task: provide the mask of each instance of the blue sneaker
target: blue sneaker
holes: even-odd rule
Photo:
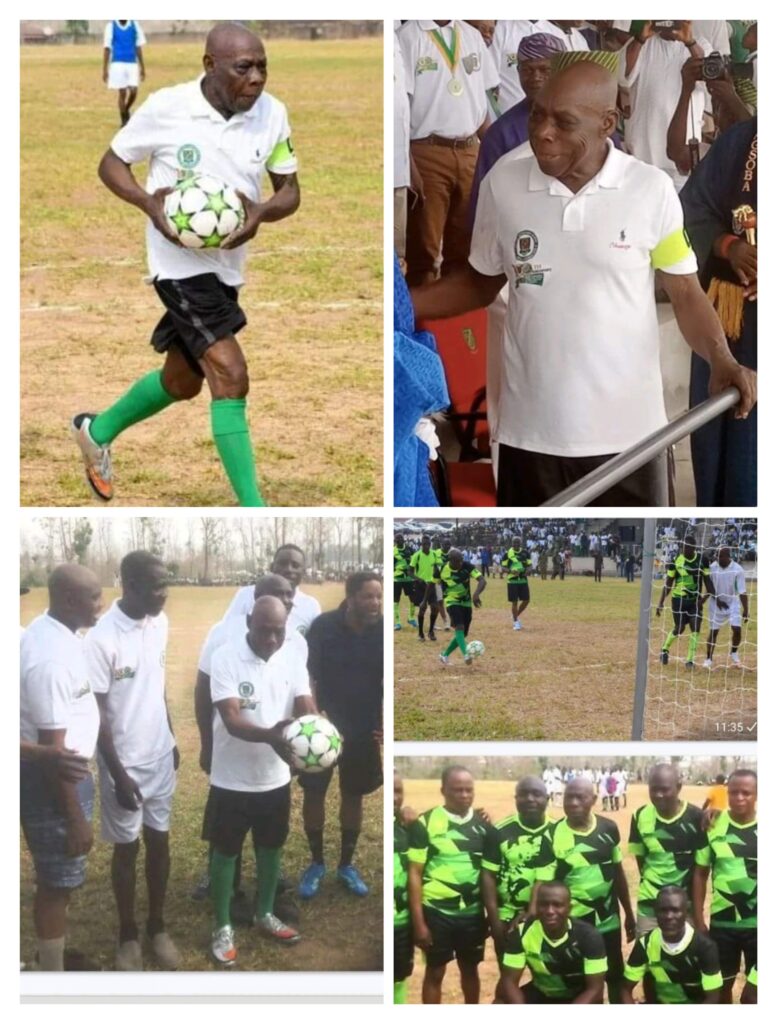
[[[342,882],[350,892],[358,896],[366,896],[369,891],[368,887],[360,875],[357,869],[352,865],[348,865],[343,867],[339,867],[337,871],[338,880]]]
[[[312,862],[305,870],[302,875],[298,887],[298,895],[303,899],[312,899],[319,891],[321,882],[325,874],[325,865],[322,863]]]
[[[395,623],[394,628],[395,631],[401,631],[402,627],[401,623]]]
[[[418,624],[416,619],[411,618],[407,620],[409,625],[415,628],[417,628]]]

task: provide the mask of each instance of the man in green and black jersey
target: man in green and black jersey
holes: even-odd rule
[[[393,876],[394,898],[394,1003],[406,1003],[407,979],[413,971],[413,938],[410,916],[408,894],[408,859],[409,841],[408,828],[416,816],[407,808],[403,808],[404,793],[402,780],[396,771],[394,777],[394,859]]]
[[[410,606],[408,612],[408,624],[416,628],[417,622],[413,609],[419,602],[415,601],[417,584],[410,572],[409,564],[412,553],[405,545],[403,534],[396,534],[394,541],[394,630],[401,630],[400,600],[403,593],[407,596]]]
[[[719,1002],[723,984],[717,947],[708,936],[697,931],[687,922],[688,898],[685,889],[671,885],[661,889],[655,901],[655,912],[658,926],[639,937],[630,954],[624,972],[623,1003],[634,1004],[633,991],[638,982],[643,981],[646,1004],[713,1004]]]
[[[501,566],[507,569],[507,596],[512,608],[513,630],[521,630],[520,616],[530,602],[529,584],[527,577],[527,570],[530,565],[530,557],[527,551],[522,548],[520,536],[513,536],[512,544],[505,554],[501,562]]]
[[[478,965],[483,959],[486,934],[486,923],[480,891],[480,881],[483,853],[493,828],[473,810],[474,782],[471,772],[460,766],[448,766],[442,773],[443,804],[420,815],[409,828],[408,877],[409,904],[415,943],[425,952],[426,962],[422,993],[423,1003],[440,1003],[442,984],[448,962],[455,958],[458,963],[465,1003],[478,1003],[480,990]]]
[[[482,863],[481,888],[483,899],[498,960],[500,964],[510,923],[527,917],[535,885],[539,881],[552,879],[555,871],[555,859],[550,835],[551,819],[547,817],[548,794],[544,783],[538,777],[528,776],[521,779],[516,786],[515,797],[516,813],[496,823],[492,840],[485,850]],[[502,1002],[504,996],[500,978],[495,997]]]
[[[704,909],[707,881],[712,871],[712,897],[710,911],[709,935],[718,948],[723,979],[722,1003],[732,1002],[732,989],[744,955],[746,973],[756,964],[757,942],[757,777],[755,771],[739,769],[731,773],[728,783],[729,810],[719,814],[706,834],[706,843],[696,854],[692,888],[694,925],[699,932],[706,933]]]
[[[703,811],[698,807],[680,798],[681,783],[677,769],[671,764],[659,764],[651,768],[648,777],[649,803],[637,809],[631,819],[628,850],[636,857],[640,878],[637,906],[637,935],[641,936],[655,929],[658,925],[655,913],[655,899],[665,886],[679,886],[690,896],[692,876],[695,854],[707,841],[702,825]]]
[[[682,551],[668,564],[665,584],[656,611],[657,617],[662,615],[666,598],[671,592],[671,604],[674,624],[662,647],[660,658],[662,664],[668,664],[670,647],[688,625],[690,633],[686,667],[693,668],[695,655],[699,640],[702,620],[701,585],[703,581],[706,590],[714,599],[715,593],[709,560],[697,547],[695,535],[689,533],[684,540]]]
[[[570,894],[564,882],[541,882],[536,895],[537,915],[523,923],[507,935],[505,948],[500,960],[505,999],[510,1003],[531,1003],[602,1004],[607,965],[604,942],[599,932],[592,926],[570,915]],[[531,973],[531,982],[520,987],[520,979],[527,965]]]
[[[434,588],[434,593],[435,605],[438,617],[443,621],[443,627],[445,631],[450,631],[450,625],[444,603],[443,596],[443,589],[439,579],[435,579]],[[441,541],[439,539],[433,543],[432,549],[441,568],[447,563],[452,543],[450,539],[446,538]]]
[[[619,830],[614,820],[592,813],[596,797],[592,782],[579,776],[566,785],[563,801],[565,817],[552,826],[552,838],[556,867],[555,878],[567,883],[572,899],[572,916],[594,926],[601,935],[605,944],[608,965],[606,978],[609,1003],[619,1003],[623,972],[623,959],[621,943],[621,922],[618,904],[623,908],[626,936],[629,942],[634,940],[636,926],[622,861]]]
[[[447,564],[435,569],[436,576],[443,586],[444,600],[455,634],[445,651],[440,656],[440,661],[447,667],[450,655],[458,646],[466,663],[470,665],[472,658],[467,652],[466,639],[472,619],[472,608],[481,606],[480,595],[486,587],[486,580],[474,564],[464,561],[461,551],[456,548],[450,548]],[[474,595],[471,594],[470,583],[472,579],[478,580]]]
[[[409,572],[416,582],[416,600],[418,604],[417,614],[419,635],[419,641],[425,641],[424,630],[424,620],[427,607],[431,604],[429,634],[429,640],[436,640],[434,628],[436,622],[437,614],[435,587],[435,569],[441,564],[437,555],[432,549],[431,538],[427,535],[422,535],[421,547],[411,556],[409,564]]]

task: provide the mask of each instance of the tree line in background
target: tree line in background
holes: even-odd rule
[[[131,550],[150,550],[164,561],[174,581],[196,584],[240,583],[268,570],[275,550],[286,542],[298,545],[305,552],[310,579],[319,582],[329,579],[339,579],[354,569],[383,568],[383,520],[374,517],[280,518],[269,519],[202,517],[174,520],[156,517],[135,517],[119,520],[106,517],[48,518],[34,519],[34,528],[22,533],[20,549],[20,584],[27,587],[44,586],[53,567],[64,562],[77,562],[94,570],[105,584],[113,583],[122,557]]]

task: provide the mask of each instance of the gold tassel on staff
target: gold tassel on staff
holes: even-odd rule
[[[744,314],[744,288],[740,285],[713,277],[710,283],[707,294],[716,312],[727,338],[733,342],[738,341],[741,336]]]

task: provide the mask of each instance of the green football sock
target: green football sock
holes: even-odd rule
[[[281,864],[281,848],[269,848],[256,846],[255,850],[256,860],[256,877],[257,881],[256,912],[257,918],[272,913],[275,899]]]
[[[467,645],[464,632],[463,630],[455,630],[455,641],[462,653],[466,657],[467,655]]]
[[[130,426],[162,411],[175,401],[162,385],[162,372],[156,370],[137,380],[124,395],[106,410],[100,413],[89,426],[89,432],[94,442],[99,445],[108,445],[122,432]]]
[[[693,661],[694,660],[700,636],[699,632],[691,633],[689,642],[688,655],[688,661]]]
[[[449,656],[457,648],[458,644],[458,634],[456,634],[451,640],[444,652],[444,656]]]
[[[661,650],[668,651],[674,642],[677,636],[672,630],[667,637]]]
[[[394,602],[394,618],[395,624],[400,624],[401,626],[401,622],[400,609],[399,602]]]
[[[253,451],[246,416],[246,399],[217,399],[211,403],[211,421],[214,440],[229,480],[238,498],[240,506],[251,507],[264,507],[265,503],[258,488]]]
[[[214,849],[210,863],[210,894],[215,913],[216,927],[220,928],[231,924],[230,911],[230,904],[233,893],[233,882],[237,857],[227,857]]]
[[[394,982],[394,996],[393,1000],[394,1004],[405,1004],[407,997],[407,980],[405,980]]]

